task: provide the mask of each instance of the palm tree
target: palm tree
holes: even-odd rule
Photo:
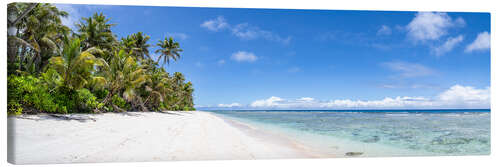
[[[11,63],[17,55],[16,51],[20,53],[19,59],[20,63],[19,69],[22,69],[22,65],[26,55],[32,55],[31,59],[38,72],[48,63],[48,59],[53,56],[58,55],[61,49],[59,46],[62,46],[64,40],[67,36],[69,32],[69,28],[63,25],[62,26],[61,17],[67,17],[68,13],[59,10],[54,6],[50,4],[38,4],[14,3],[9,5],[9,14],[16,15],[16,11],[26,11],[21,14],[22,18],[17,18],[15,22],[10,22],[11,31],[18,30],[14,34],[12,31],[9,37],[9,59]]]
[[[149,75],[145,74],[146,70],[139,65],[134,57],[130,56],[125,60],[125,65],[123,69],[123,76],[124,82],[122,83],[124,87],[123,96],[123,98],[132,103],[133,107],[136,108],[138,104],[141,108],[142,111],[147,111],[147,108],[144,107],[144,104],[141,97],[137,94],[137,88],[139,88],[145,83],[149,80]]]
[[[122,37],[120,41],[119,42],[119,50],[123,50],[127,53],[132,53],[135,47],[135,42],[134,38],[130,35],[125,36],[127,37]]]
[[[181,104],[184,99],[184,93],[182,92],[184,88],[183,84],[184,84],[185,79],[182,73],[178,72],[175,72],[171,79],[171,84],[173,92],[171,97],[171,101],[174,103],[170,106],[176,110],[178,110],[181,108]]]
[[[142,60],[148,58],[150,58],[149,49],[150,45],[148,44],[147,43],[150,38],[150,36],[146,35],[141,32],[138,32],[121,39],[120,44],[122,49],[126,50],[128,52],[132,52],[132,55]]]
[[[180,49],[180,47],[179,43],[174,41],[172,37],[168,38],[166,36],[164,40],[159,40],[157,44],[160,48],[161,49],[156,50],[155,53],[160,53],[160,54],[157,61],[158,63],[162,57],[164,61],[163,62],[162,66],[164,66],[165,62],[168,64],[170,63],[170,59],[172,59],[175,61],[177,61],[180,57],[180,52],[181,52],[184,50]]]
[[[101,58],[96,58],[93,54],[103,52],[96,48],[90,48],[84,51],[81,50],[81,44],[79,39],[74,39],[67,42],[62,52],[61,56],[53,57],[49,60],[50,62],[50,68],[54,69],[61,77],[63,81],[63,85],[73,90],[79,89],[84,87],[88,83],[92,81],[98,81],[102,83],[106,81],[104,77],[92,76],[93,72],[95,72],[96,66],[108,66],[105,60]]]
[[[145,59],[141,63],[147,71],[148,75],[150,76],[150,80],[145,84],[142,92],[143,97],[146,97],[144,104],[149,108],[153,110],[163,109],[160,104],[164,102],[168,91],[169,81],[169,77],[167,73],[164,68],[158,68],[157,63],[150,59]]]
[[[111,58],[110,65],[106,67],[106,71],[103,76],[109,79],[107,83],[107,87],[110,91],[102,103],[111,104],[115,110],[124,111],[120,109],[115,105],[110,103],[110,99],[114,94],[119,94],[125,99],[129,102],[132,103],[134,108],[141,107],[140,109],[144,111],[148,111],[145,107],[141,97],[137,93],[138,89],[144,84],[149,81],[149,76],[146,71],[141,65],[137,63],[136,59],[128,53],[123,49],[119,51],[115,51],[114,55]]]
[[[194,105],[193,97],[192,95],[194,91],[194,90],[193,86],[191,82],[186,82],[188,83],[183,84],[183,90],[182,88],[183,96],[183,108],[187,108],[192,109]]]
[[[135,41],[135,46],[134,53],[136,56],[142,58],[140,59],[150,58],[148,47],[149,49],[150,45],[148,44],[147,43],[150,38],[149,36],[142,33],[143,32],[137,32],[139,33],[132,34],[132,36]]]
[[[95,47],[102,50],[104,55],[99,55],[97,56],[102,57],[109,61],[109,55],[111,55],[112,50],[116,47],[117,43],[116,44],[116,39],[111,30],[111,27],[115,25],[108,23],[110,19],[106,18],[106,16],[101,13],[94,13],[93,17],[83,18],[77,25],[79,34],[76,35],[82,40],[82,45],[84,50],[90,48]]]
[[[16,53],[18,50],[18,45],[22,45],[27,46],[33,48],[30,44],[23,39],[19,37],[18,36],[19,33],[18,24],[22,19],[26,17],[26,15],[32,11],[37,5],[36,3],[10,3],[12,4],[8,4],[8,20],[7,18],[8,26],[8,59],[10,63],[14,62],[17,55]]]

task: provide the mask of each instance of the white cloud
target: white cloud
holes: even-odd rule
[[[442,45],[438,47],[434,48],[434,53],[439,56],[444,54],[445,53],[450,51],[458,44],[463,41],[463,37],[464,36],[460,35],[459,36],[451,38],[448,38],[446,42]]]
[[[242,39],[249,40],[257,38],[259,34],[258,33],[257,31],[260,31],[256,28],[254,27],[250,27],[249,28],[248,23],[243,23],[235,26],[232,30],[233,35],[234,35]]]
[[[214,106],[210,105],[203,105],[195,104],[194,107],[197,108],[210,108]]]
[[[465,20],[461,17],[457,17],[459,18],[455,19],[455,24],[459,27],[464,27],[466,24]]]
[[[240,51],[237,52],[232,54],[231,59],[232,59],[238,62],[254,62],[259,58],[254,54],[250,52]]]
[[[233,103],[229,104],[218,104],[217,107],[229,108],[236,107],[241,107],[242,105],[238,103]]]
[[[216,19],[208,20],[202,23],[201,27],[207,28],[209,30],[213,31],[230,30],[231,34],[243,40],[252,40],[260,38],[271,41],[279,42],[285,44],[289,44],[292,38],[290,36],[286,37],[282,37],[270,31],[262,29],[256,26],[252,26],[247,23],[243,23],[235,25],[234,26],[228,23],[223,16],[218,16]]]
[[[269,31],[263,30],[257,27],[253,27],[251,26],[247,23],[243,23],[235,26],[230,30],[232,30],[232,34],[241,39],[246,40],[250,40],[259,38],[263,38],[270,41],[274,41],[279,42],[284,44],[288,44],[290,42],[291,38],[292,37],[283,38]]]
[[[392,34],[392,30],[389,26],[383,25],[382,25],[380,29],[377,31],[377,35],[390,35]]]
[[[278,97],[273,96],[267,99],[261,100],[257,100],[250,104],[251,107],[274,107],[279,106],[281,102],[284,102],[284,100]]]
[[[70,28],[74,31],[76,31],[77,30],[76,23],[78,23],[81,17],[82,17],[78,10],[71,5],[67,4],[54,4],[58,9],[64,11],[68,13],[69,15],[66,17],[61,18],[61,20],[62,24]]]
[[[406,77],[404,78],[417,77],[433,75],[435,72],[434,70],[430,68],[420,64],[404,62],[400,61],[392,61],[394,62],[390,62],[382,63],[382,65],[390,69],[399,73],[397,77]]]
[[[223,59],[222,59],[218,61],[217,60],[217,64],[222,65],[226,63],[227,62]]]
[[[216,19],[208,20],[202,23],[200,26],[206,28],[211,31],[217,31],[222,30],[229,27],[229,24],[228,24],[223,16],[218,16]]]
[[[458,18],[457,21],[453,21],[452,18],[445,13],[431,12],[418,12],[415,17],[406,27],[409,37],[414,40],[417,41],[436,40],[445,35],[446,35],[449,28],[455,26],[460,26],[465,24],[464,18]]]
[[[490,48],[490,36],[489,32],[481,32],[483,33],[479,33],[476,38],[472,43],[467,46],[465,51],[468,52],[485,50],[489,50]]]
[[[304,102],[314,101],[314,98],[308,97],[303,97],[296,100],[301,101],[306,101]]]
[[[488,87],[484,89],[477,89],[473,87],[468,86],[454,85],[449,89],[438,96],[440,101],[447,105],[454,105],[477,106],[488,106],[489,108],[490,100],[490,88]]]
[[[432,98],[421,97],[399,96],[393,98],[389,97],[386,97],[380,100],[361,100],[341,99],[326,101],[321,101],[313,99],[314,98],[305,97],[293,100],[289,100],[274,96],[267,99],[257,100],[250,104],[250,107],[257,108],[282,108],[280,109],[293,108],[340,109],[365,108],[367,109],[372,108],[403,108],[408,109],[415,108],[415,109],[419,108],[423,109],[428,108],[490,108],[490,88],[480,89],[468,86],[454,85],[454,86]]]
[[[172,33],[170,32],[165,34],[168,36],[170,36],[174,38],[175,39],[185,40],[186,39],[189,37],[187,34],[183,33],[178,33],[176,32]]]

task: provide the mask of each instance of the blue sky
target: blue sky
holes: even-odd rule
[[[96,12],[102,12],[117,24],[112,30],[120,38],[129,34],[141,31],[151,36],[150,44],[155,45],[157,41],[167,36],[173,36],[181,45],[184,50],[179,61],[164,67],[171,73],[178,71],[185,74],[186,79],[193,82],[195,89],[195,106],[201,109],[302,109],[399,108],[490,108],[490,15],[486,13],[395,12],[365,11],[304,10],[241,9],[120,6],[56,5],[61,9],[69,12],[70,16],[63,21],[70,26],[81,17],[87,17]]]

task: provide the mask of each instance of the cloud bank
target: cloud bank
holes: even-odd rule
[[[242,105],[238,103],[233,103],[229,104],[218,104],[217,107],[228,108],[237,107],[241,107]]]
[[[257,100],[246,106],[236,103],[226,105],[222,104],[217,105],[220,107],[225,107],[229,108],[234,107],[246,107],[250,109],[435,109],[458,108],[490,108],[490,88],[488,87],[481,89],[469,86],[455,85],[433,97],[414,97],[406,96],[388,97],[378,100],[363,100],[341,99],[323,101],[308,97],[304,97],[296,99],[287,99],[275,96],[270,97],[270,98]]]

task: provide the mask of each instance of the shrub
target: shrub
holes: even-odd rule
[[[129,104],[121,97],[115,94],[115,96],[114,94],[111,100],[112,104],[113,104],[121,108],[122,109],[126,110],[130,110],[130,104]]]
[[[18,115],[22,114],[23,108],[20,103],[19,103],[15,101],[9,101],[8,106],[8,115]]]
[[[16,111],[19,115],[23,110],[21,106],[25,106],[32,107],[36,109],[48,112],[66,113],[67,111],[64,107],[59,105],[54,102],[54,98],[49,92],[49,90],[45,84],[44,84],[38,79],[32,76],[17,76],[13,75],[8,77],[8,100],[10,104],[9,109],[10,112]]]
[[[21,114],[26,107],[38,110],[42,112],[57,113],[70,113],[75,111],[77,102],[73,96],[78,93],[64,86],[62,86],[55,88],[49,88],[48,84],[42,80],[31,76],[18,76],[12,75],[8,77],[8,110],[10,114]],[[98,107],[100,106],[91,100],[82,100],[89,103],[84,105],[84,109],[86,106],[93,107]],[[91,98],[88,94],[80,96],[79,100]],[[42,78],[44,77],[42,73]]]
[[[105,99],[104,98],[108,95],[109,91],[106,89],[99,89],[94,91],[93,90],[93,94],[97,97],[96,98],[101,101]]]
[[[87,89],[83,88],[78,90],[77,89],[74,99],[75,104],[77,104],[77,108],[78,112],[93,112],[94,109],[103,109],[101,108],[105,105],[97,100],[97,98]]]

